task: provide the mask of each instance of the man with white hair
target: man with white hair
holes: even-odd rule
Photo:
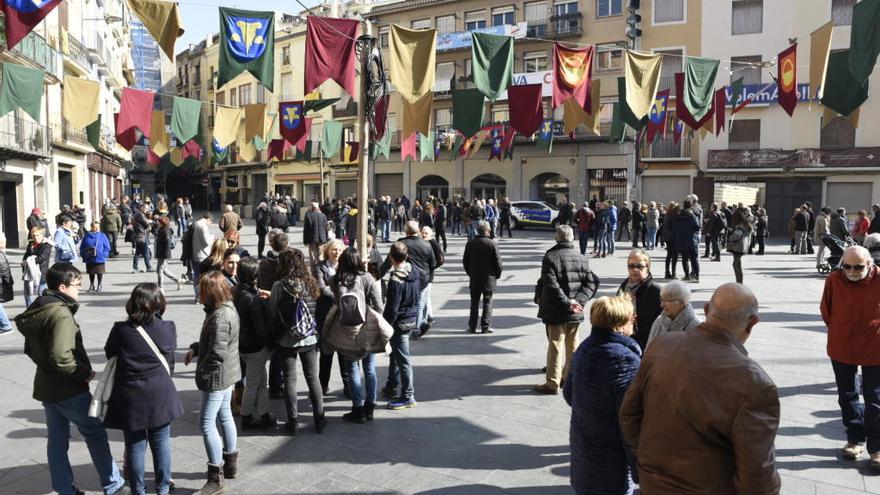
[[[870,458],[870,466],[875,469],[880,469],[880,319],[876,316],[880,310],[880,269],[873,262],[868,250],[860,246],[852,246],[845,250],[841,260],[840,269],[827,277],[820,308],[823,319],[828,329],[827,353],[831,360],[837,388],[843,423],[846,429],[847,442],[841,454],[846,459],[855,461],[863,451],[865,442]],[[864,396],[864,405],[859,398],[860,389]],[[862,380],[857,378],[861,366]]]
[[[780,481],[775,465],[774,443],[780,416],[780,410],[777,387],[762,368],[747,355],[744,345],[759,320],[757,299],[749,289],[737,283],[728,283],[719,287],[704,308],[708,320],[693,331],[669,333],[655,340],[644,355],[637,375],[624,396],[619,416],[622,433],[638,462],[640,489],[645,493],[735,495],[779,495]]]
[[[224,207],[224,212],[218,225],[225,237],[229,231],[239,231],[242,229],[243,225],[239,215],[233,211],[233,206],[227,203]]]
[[[584,320],[584,309],[589,301],[595,295],[600,281],[590,269],[587,257],[580,254],[573,244],[574,236],[572,228],[568,225],[559,225],[556,229],[556,245],[547,251],[542,259],[541,276],[535,291],[535,301],[539,306],[538,316],[545,325],[548,341],[547,364],[545,382],[533,386],[533,391],[544,394],[557,394],[568,374],[574,352],[579,344],[579,326]]]

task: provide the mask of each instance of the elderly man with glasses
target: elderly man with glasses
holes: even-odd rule
[[[866,442],[872,468],[880,470],[880,317],[880,270],[873,262],[868,250],[860,246],[852,246],[845,250],[840,265],[841,269],[832,273],[826,281],[820,309],[824,321],[828,329],[827,353],[831,360],[838,392],[838,399],[847,436],[847,443],[842,450],[842,458],[855,461],[863,451]],[[860,366],[862,371],[861,389],[865,403],[860,402],[858,372]]]

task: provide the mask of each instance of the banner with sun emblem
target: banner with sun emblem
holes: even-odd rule
[[[220,7],[220,31],[221,35],[219,61],[218,89],[244,71],[248,71],[266,87],[269,91],[273,91],[274,68],[274,12],[240,10]]]
[[[280,132],[283,138],[288,142],[294,145],[298,143],[306,131],[306,127],[304,121],[304,103],[300,101],[284,102],[279,104],[280,127]]]
[[[792,116],[798,101],[796,69],[797,57],[797,44],[794,44],[778,55],[778,76],[777,80],[778,90],[778,102],[783,109],[791,116]]]

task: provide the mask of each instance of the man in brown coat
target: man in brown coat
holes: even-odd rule
[[[620,423],[625,438],[637,458],[640,488],[645,495],[745,495],[777,495],[780,491],[780,481],[775,466],[774,443],[780,416],[777,388],[761,367],[747,356],[744,344],[758,320],[758,303],[751,290],[739,284],[729,283],[719,287],[705,306],[707,321],[692,331],[666,334],[654,340],[644,356],[638,374],[625,396],[620,411]]]
[[[238,214],[233,211],[232,205],[227,204],[224,208],[224,213],[219,223],[219,229],[223,232],[225,237],[230,230],[239,231],[243,228],[243,224]]]

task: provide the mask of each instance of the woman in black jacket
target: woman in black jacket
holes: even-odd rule
[[[273,285],[270,298],[271,304],[272,325],[276,338],[277,351],[283,361],[285,384],[285,403],[287,411],[287,430],[292,436],[298,433],[297,380],[296,364],[300,361],[307,384],[317,433],[322,433],[327,423],[324,415],[322,389],[318,375],[318,352],[317,348],[318,336],[316,332],[314,318],[317,298],[320,292],[317,283],[310,273],[301,251],[297,249],[289,249],[281,254],[279,262],[282,278]]]
[[[246,257],[240,260],[237,271],[238,281],[234,296],[234,304],[240,319],[239,352],[245,364],[246,381],[241,406],[242,428],[246,429],[259,426],[270,428],[275,426],[276,421],[268,411],[269,405],[268,391],[266,387],[267,379],[266,365],[274,345],[274,338],[269,321],[267,307],[257,287],[258,260],[252,257]]]
[[[666,208],[665,216],[663,220],[661,230],[667,253],[665,260],[665,279],[676,279],[676,267],[678,263],[678,252],[675,243],[675,219],[678,215],[679,207],[677,203],[673,202],[669,202]]]
[[[155,238],[155,254],[157,261],[157,269],[158,285],[160,289],[163,287],[163,276],[167,277],[173,280],[177,283],[177,289],[180,290],[182,285],[182,277],[176,276],[169,272],[167,268],[168,264],[168,260],[172,258],[172,240],[173,232],[171,227],[169,218],[166,216],[160,216],[157,221],[157,232]]]
[[[621,283],[617,295],[629,295],[633,301],[636,317],[636,331],[632,338],[638,342],[643,351],[646,347],[652,325],[662,311],[660,303],[660,286],[654,283],[650,269],[651,259],[643,249],[633,249],[630,253],[627,261],[628,277]]]
[[[34,262],[39,273],[31,274],[31,280],[24,280],[24,294],[26,306],[30,306],[31,302],[39,296],[46,287],[45,277],[49,267],[49,263],[52,252],[52,245],[45,240],[45,229],[39,225],[30,229],[30,238],[22,260],[26,262],[28,258],[33,257],[35,258]]]
[[[175,323],[161,319],[167,303],[157,284],[141,283],[135,287],[126,305],[128,320],[116,322],[110,332],[104,349],[107,358],[117,357],[114,388],[104,420],[105,427],[123,430],[127,462],[125,475],[134,494],[144,495],[145,455],[148,443],[153,455],[157,494],[168,494],[171,476],[170,424],[183,414],[183,407],[171,377],[174,367],[174,354],[177,339]]]

